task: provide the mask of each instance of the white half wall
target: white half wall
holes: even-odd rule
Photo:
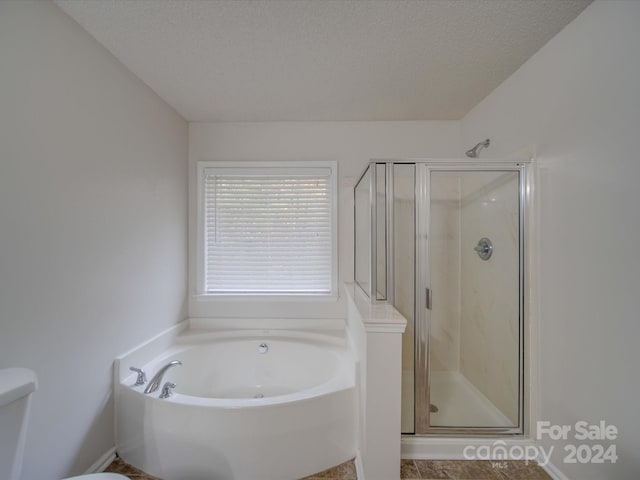
[[[463,148],[468,148],[484,138],[491,138],[491,146],[482,156],[506,156],[524,148],[534,147],[537,155],[538,183],[537,187],[539,259],[539,374],[538,419],[573,427],[566,441],[550,442],[545,435],[543,446],[554,446],[553,464],[569,479],[624,479],[640,477],[640,418],[637,409],[640,386],[636,367],[640,364],[638,298],[640,294],[640,259],[638,255],[640,190],[640,160],[638,154],[640,115],[640,1],[600,0],[591,5],[462,120]],[[586,443],[575,438],[575,422],[582,420],[595,424],[602,420],[619,428],[617,440],[592,442],[605,445],[616,444],[618,457],[616,464],[565,464],[565,445]]]
[[[115,357],[185,318],[187,246],[187,123],[53,3],[42,1],[2,1],[0,11],[0,367],[21,366],[35,370],[40,386],[34,395],[27,438],[23,478],[31,480],[55,479],[84,472],[114,445],[111,365]]]
[[[369,161],[375,159],[426,158],[452,158],[460,153],[460,123],[456,121],[432,122],[408,122],[280,122],[258,123],[189,123],[189,148],[190,232],[194,232],[196,199],[196,166],[198,161],[225,160],[337,160],[339,173],[338,185],[339,195],[338,219],[339,229],[339,282],[353,282],[353,187]],[[189,297],[189,316],[230,316],[237,317],[258,315],[311,317],[344,316],[344,302],[293,303],[288,305],[272,302],[203,302],[195,299],[195,258],[190,254]],[[195,236],[190,237],[191,252],[195,252]]]

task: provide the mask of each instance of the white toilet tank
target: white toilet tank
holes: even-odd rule
[[[8,368],[0,370],[0,479],[19,480],[21,472],[25,438],[28,421],[30,399],[31,395],[37,388],[37,379],[34,372],[25,368]]]

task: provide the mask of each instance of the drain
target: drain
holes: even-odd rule
[[[264,398],[264,394],[260,393],[256,393],[253,397],[255,399],[260,399]]]
[[[439,410],[437,406],[433,404],[430,404],[429,409],[430,413],[437,413]]]

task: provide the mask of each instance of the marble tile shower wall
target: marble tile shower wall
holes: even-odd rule
[[[481,392],[515,424],[518,412],[518,320],[519,254],[518,229],[518,172],[489,172],[434,172],[430,185],[430,287],[433,293],[431,320],[429,362],[432,372],[459,372]],[[413,255],[415,232],[409,228],[414,218],[413,176],[398,175],[394,180],[394,227],[395,307],[410,320],[403,338],[402,368],[406,375],[410,375],[414,365],[413,299],[415,259]],[[495,246],[494,255],[487,261],[481,260],[473,249],[481,237],[489,237]]]
[[[434,298],[431,314],[430,349],[429,356],[431,371],[458,371],[460,362],[460,278],[461,270],[459,250],[457,247],[460,243],[460,180],[458,175],[438,175],[437,181],[431,181],[430,232],[430,257],[431,273],[430,284]]]
[[[431,181],[430,238],[431,286],[434,298],[431,316],[430,359],[432,371],[460,372],[513,422],[517,421],[518,377],[518,247],[518,177],[516,172],[473,172],[473,174],[436,173]],[[494,245],[494,255],[487,261],[480,260],[474,248],[481,237],[489,237]]]
[[[518,172],[477,172],[462,177],[461,188],[460,231],[461,251],[460,266],[461,270],[460,339],[460,372],[513,422],[517,422],[518,408],[518,378],[519,294],[518,183]],[[489,237],[494,247],[493,256],[484,262],[473,249],[481,237]]]

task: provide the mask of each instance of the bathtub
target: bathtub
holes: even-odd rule
[[[152,358],[140,360],[150,346],[117,359],[118,378],[115,386],[117,451],[124,461],[164,480],[282,480],[302,478],[353,458],[356,453],[356,376],[354,359],[343,328],[310,331],[249,329],[227,330],[187,329],[166,345],[166,349]],[[176,383],[174,394],[166,399],[159,399],[160,390],[152,394],[143,394],[144,386],[134,386],[136,376],[128,370],[129,366],[143,367],[149,378],[170,360],[180,360],[183,365],[169,369],[162,382]]]

